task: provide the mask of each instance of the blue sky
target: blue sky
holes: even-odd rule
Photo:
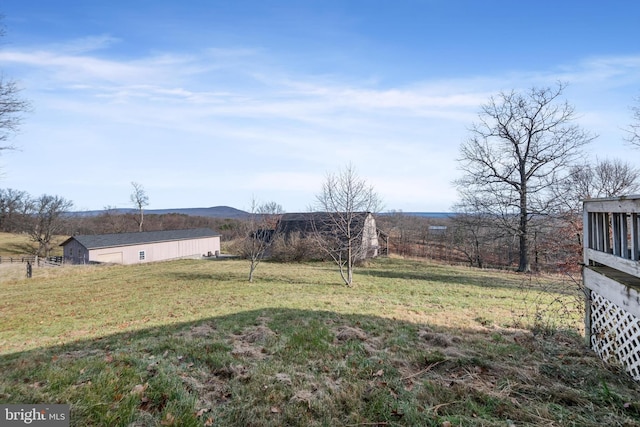
[[[575,106],[582,127],[600,136],[589,147],[589,159],[621,158],[640,168],[640,152],[623,143],[624,129],[632,120],[630,109],[640,92],[640,1],[621,1],[403,0],[316,1],[112,0],[108,2],[78,1],[4,0],[0,5],[7,33],[0,46],[0,71],[18,81],[33,107],[19,133],[10,141],[20,149],[0,155],[0,186],[26,191],[33,195],[57,194],[73,201],[76,209],[101,209],[107,206],[130,207],[131,181],[144,185],[152,209],[227,205],[246,210],[252,199],[279,202],[287,212],[304,211],[313,203],[326,175],[351,163],[385,200],[385,210],[422,211],[449,211],[458,196],[451,182],[460,175],[456,158],[481,105],[497,92],[568,83],[564,97]]]

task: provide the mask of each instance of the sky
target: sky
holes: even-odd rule
[[[51,193],[72,201],[76,210],[131,207],[132,181],[142,184],[149,198],[148,209],[228,206],[248,210],[252,201],[280,203],[286,212],[306,211],[312,206],[328,174],[338,173],[349,164],[382,197],[385,211],[447,212],[458,199],[453,181],[460,176],[459,151],[481,107],[494,94],[567,83],[563,98],[575,107],[580,126],[599,137],[588,146],[588,161],[620,158],[639,168],[640,151],[624,143],[625,129],[632,121],[631,106],[640,104],[640,1],[541,0],[534,2],[506,0],[233,0],[114,0],[99,2],[87,0],[3,0],[0,5],[6,35],[0,41],[0,70],[5,79],[16,80],[33,107],[10,142],[18,149],[0,153],[0,187],[25,191],[34,196]]]

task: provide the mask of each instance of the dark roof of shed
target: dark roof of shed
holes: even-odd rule
[[[198,228],[196,229],[168,230],[162,231],[137,232],[94,235],[78,235],[71,237],[62,243],[60,246],[64,246],[74,239],[87,249],[96,249],[100,248],[124,246],[182,240],[205,238],[220,236],[220,234],[209,228]]]
[[[332,221],[332,217],[340,214],[325,212],[308,212],[306,213],[291,213],[283,214],[278,225],[278,231],[285,233],[298,232],[307,233],[313,231],[314,226],[320,229],[327,229],[331,228]],[[352,218],[352,224],[358,227],[362,227],[366,219],[370,212],[354,212]]]

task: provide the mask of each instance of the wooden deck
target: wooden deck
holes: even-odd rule
[[[585,327],[587,342],[604,360],[622,364],[635,380],[640,380],[640,196],[586,200],[583,206],[584,259],[583,282],[585,287],[586,303]]]

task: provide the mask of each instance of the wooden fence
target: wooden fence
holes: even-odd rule
[[[32,265],[43,266],[59,266],[63,264],[63,256],[42,257],[38,257],[34,255],[26,255],[24,256],[0,256],[0,264],[13,263],[31,263]]]
[[[605,361],[621,364],[634,379],[640,382],[640,196],[589,200],[584,202],[583,209],[584,257],[583,280],[585,286],[586,302],[585,329],[588,342],[592,349]]]

